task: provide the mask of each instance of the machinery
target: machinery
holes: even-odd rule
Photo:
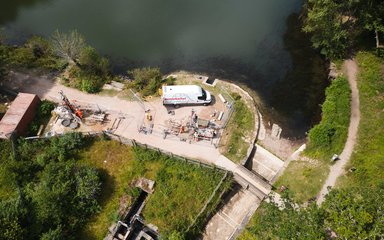
[[[66,96],[64,94],[62,90],[59,92],[61,96],[61,100],[62,99],[65,106],[76,116],[81,120],[83,118],[83,114],[81,110],[75,105],[71,103],[70,102]]]

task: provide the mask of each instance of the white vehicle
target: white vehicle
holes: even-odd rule
[[[199,86],[195,85],[176,85],[172,86],[162,86],[162,97],[164,105],[173,105],[176,107],[183,104],[187,105],[190,104],[202,104],[206,105],[210,104],[212,100],[210,93]]]

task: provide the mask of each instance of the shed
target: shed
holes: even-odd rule
[[[18,136],[25,134],[29,124],[33,119],[35,117],[36,113],[40,100],[38,96],[34,94],[23,93],[19,93],[16,98],[12,103],[0,122],[0,139],[9,139],[14,131],[17,137]]]

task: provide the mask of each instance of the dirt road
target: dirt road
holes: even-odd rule
[[[353,58],[352,60],[347,60],[344,62],[344,66],[347,75],[351,90],[351,110],[350,123],[348,131],[348,135],[346,143],[342,152],[339,157],[341,158],[335,164],[331,166],[329,175],[324,184],[320,192],[317,197],[317,204],[320,205],[325,199],[326,194],[329,192],[328,188],[334,187],[338,177],[344,174],[346,165],[350,158],[356,143],[356,139],[357,135],[360,118],[360,113],[359,94],[357,86],[357,77],[358,67],[356,62]]]

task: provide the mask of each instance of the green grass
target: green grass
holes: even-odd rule
[[[254,129],[255,121],[255,117],[253,111],[249,109],[245,102],[244,102],[238,94],[235,98],[234,111],[231,117],[223,134],[222,140],[221,144],[224,145],[224,149],[222,150],[225,156],[235,162],[240,162],[246,155],[250,144],[249,139],[251,134]]]
[[[2,140],[0,140],[0,201],[8,199],[16,195],[16,185],[12,178],[8,175],[9,173],[9,167],[8,163],[12,150],[10,141]]]
[[[358,141],[350,162],[346,169],[357,168],[355,172],[348,172],[347,176],[342,180],[340,185],[345,187],[356,186],[375,188],[384,188],[384,125],[384,59],[377,57],[374,53],[364,52],[359,52],[356,57],[359,68],[358,84],[360,99],[360,105],[361,117],[358,134]]]
[[[304,154],[312,158],[329,161],[333,154],[340,154],[345,144],[347,138],[350,115],[350,89],[348,81],[345,77],[338,77],[332,81],[331,85],[326,90],[326,99],[322,106],[322,118],[320,123],[312,128],[309,132],[309,140],[306,148]]]
[[[315,163],[311,163],[307,161],[292,161],[282,175],[274,185],[275,185],[278,190],[282,185],[287,187],[292,195],[292,198],[298,203],[303,203],[309,200],[317,195],[329,173],[329,169],[328,165],[318,161]]]
[[[126,174],[131,168],[132,170],[133,156],[132,151],[130,147],[122,145],[115,141],[99,140],[101,141],[94,141],[89,148],[81,151],[79,155],[80,162],[94,166],[102,173],[102,178],[103,182],[100,203],[102,207],[102,211],[90,221],[90,222],[85,228],[80,239],[101,239],[106,236],[107,231],[112,222],[117,219],[117,215],[119,207],[119,202],[125,192],[124,190],[128,185],[130,181],[130,176]]]
[[[153,151],[141,149],[135,149],[129,146],[121,145],[116,141],[100,140],[93,143],[84,151],[79,152],[79,156],[82,163],[91,165],[96,167],[103,173],[102,176],[104,183],[102,187],[101,202],[102,209],[100,213],[91,220],[81,235],[81,239],[103,239],[105,236],[110,225],[117,220],[120,203],[124,200],[128,207],[133,199],[131,182],[140,177],[145,177],[156,181],[154,194],[149,195],[148,200],[143,212],[146,223],[152,223],[159,227],[160,234],[164,237],[173,232],[184,232],[192,222],[207,200],[222,177],[224,173],[185,163],[179,160],[175,160],[166,156]]]

